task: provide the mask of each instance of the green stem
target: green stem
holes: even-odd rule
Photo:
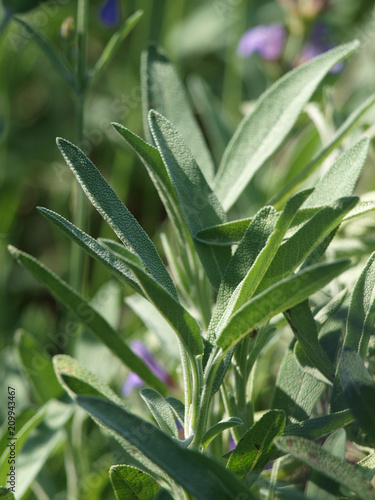
[[[83,144],[84,117],[87,80],[87,43],[88,21],[88,0],[78,0],[77,15],[77,40],[78,52],[76,72],[75,99],[76,115],[76,144],[82,148]],[[84,285],[84,255],[82,249],[73,243],[71,249],[70,283],[74,289],[82,290]],[[85,196],[81,188],[75,182],[73,190],[73,218],[74,224],[84,231],[87,229],[87,206]]]

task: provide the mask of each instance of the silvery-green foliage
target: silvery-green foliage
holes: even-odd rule
[[[336,48],[285,75],[260,97],[251,114],[245,117],[228,145],[217,170],[178,73],[164,53],[152,44],[142,58],[143,109],[146,141],[118,123],[113,126],[143,162],[169,217],[174,238],[162,237],[168,265],[146,233],[95,166],[78,147],[60,138],[57,142],[67,164],[91,202],[121,241],[94,239],[66,219],[44,207],[38,211],[136,294],[126,301],[148,328],[153,329],[175,359],[180,350],[184,397],[168,396],[168,388],[130,348],[127,341],[91,303],[36,259],[11,246],[10,253],[50,291],[111,353],[146,383],[140,394],[155,423],[140,417],[104,383],[72,357],[59,355],[52,362],[59,381],[72,400],[118,441],[122,448],[121,462],[110,467],[110,479],[117,499],[194,498],[201,500],[257,499],[263,490],[278,491],[277,475],[266,472],[270,461],[277,472],[287,454],[315,469],[305,493],[333,498],[330,486],[334,481],[336,494],[355,494],[362,499],[375,498],[369,477],[375,466],[368,458],[356,467],[343,460],[344,426],[354,442],[364,442],[372,451],[374,446],[374,383],[365,365],[372,328],[375,284],[372,255],[352,290],[344,291],[340,280],[334,284],[341,289],[338,297],[331,297],[328,285],[351,266],[350,259],[329,257],[327,251],[341,224],[375,210],[375,204],[352,195],[369,151],[369,139],[362,139],[340,153],[314,186],[309,185],[309,178],[336,147],[341,147],[344,138],[374,101],[373,95],[346,120],[331,141],[270,199],[270,204],[239,220],[231,220],[231,208],[257,172],[284,143],[309,99],[332,67],[352,53],[359,45],[356,41]],[[273,338],[277,339],[286,324],[294,336],[278,371],[272,407],[257,419],[251,387],[256,379],[256,363]],[[54,407],[49,398],[62,399],[60,385],[44,385],[33,375],[35,390],[44,405],[19,431],[21,464],[25,462],[33,442],[29,433],[47,417],[53,420]],[[64,401],[61,419],[54,423],[48,440],[33,451],[46,459],[75,405]],[[25,351],[37,342],[25,331],[18,338],[19,353],[26,372],[31,370]],[[42,464],[41,457],[28,472],[27,490]],[[228,453],[229,432],[237,447]],[[330,435],[324,447],[312,441]],[[53,370],[48,359],[44,375]],[[322,410],[331,393],[330,407]],[[305,189],[295,192],[302,183]]]

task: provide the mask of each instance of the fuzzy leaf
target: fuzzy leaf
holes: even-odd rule
[[[145,134],[148,142],[152,142],[148,127],[148,114],[150,109],[154,109],[170,120],[185,140],[207,181],[212,182],[214,174],[214,164],[202,132],[197,123],[192,110],[184,87],[173,65],[159,47],[151,44],[142,56],[141,69],[144,121]]]
[[[167,401],[175,415],[181,424],[182,425],[184,425],[185,415],[185,405],[178,399],[172,396],[170,396],[165,398],[166,402]]]
[[[270,410],[244,434],[233,451],[227,463],[227,467],[235,472],[241,479],[245,479],[249,485],[253,484],[257,478],[264,469],[269,461],[273,460],[276,449],[273,443],[275,437],[280,436],[283,432],[285,424],[285,415],[283,411],[277,410]]]
[[[90,236],[82,231],[60,215],[48,209],[41,207],[37,207],[38,211],[49,220],[55,224],[58,228],[85,250],[85,252],[103,265],[113,273],[118,278],[124,281],[136,291],[141,294],[143,293],[139,285],[131,271],[124,265],[122,261],[118,259],[105,248],[100,243]],[[136,254],[132,254],[133,256],[134,262],[141,262],[139,258]]]
[[[226,149],[223,159],[214,182],[215,190],[225,210],[229,209],[236,201],[255,173],[276,151],[291,130],[303,108],[319,84],[332,67],[353,52],[359,46],[358,42],[352,42],[329,51],[315,58],[309,62],[291,71],[279,80],[260,97],[253,112],[244,118]]]
[[[272,408],[283,409],[289,422],[304,422],[308,420],[319,399],[327,386],[324,383],[316,379],[309,374],[303,371],[295,358],[292,350],[288,350],[286,354],[279,370],[276,382],[276,388],[272,404]]]
[[[284,429],[283,435],[286,436],[291,435],[304,437],[311,440],[318,439],[330,434],[338,429],[350,424],[354,421],[353,413],[349,410],[345,410],[343,411],[327,415],[321,417],[311,418],[302,422],[289,425]]]
[[[362,169],[368,154],[370,143],[369,139],[366,138],[361,140],[338,158],[323,177],[316,185],[313,193],[304,204],[304,208],[326,205],[333,202],[339,198],[352,195]]]
[[[152,477],[145,473],[135,468],[124,465],[115,465],[110,468],[109,475],[117,500],[153,500],[160,487]]]
[[[174,186],[185,221],[190,233],[193,238],[197,231],[206,227],[226,222],[225,214],[216,196],[205,179],[193,157],[185,141],[173,125],[165,117],[151,110],[149,117],[150,125],[154,138]],[[194,240],[195,247],[213,287],[217,290],[230,257],[230,249],[210,247]]]
[[[299,173],[276,194],[267,202],[279,207],[310,175],[316,171],[319,167],[335,148],[337,148],[344,138],[352,129],[364,114],[372,107],[375,102],[375,94],[373,94],[353,112],[349,116],[337,131],[331,141],[318,153],[314,157]]]
[[[253,330],[267,321],[277,314],[286,310],[304,301],[311,295],[327,284],[335,277],[348,268],[350,261],[343,259],[328,263],[319,264],[310,267],[300,272],[280,281],[260,294],[255,296],[247,302],[239,309],[233,315],[222,331],[215,343],[225,351],[229,350],[240,340]]]
[[[357,494],[361,500],[368,500],[375,499],[374,489],[368,480],[361,472],[358,468],[334,456],[316,444],[310,441],[300,437],[286,436],[288,437],[279,437],[275,439],[275,444],[278,448],[286,453],[289,453],[315,470],[336,481],[340,484]]]
[[[55,297],[60,302],[95,336],[99,339],[128,367],[138,375],[148,384],[154,387],[160,391],[165,393],[165,385],[154,375],[143,361],[135,355],[113,328],[95,310],[86,300],[66,283],[53,273],[41,263],[27,254],[18,250],[13,247],[9,247],[9,251],[18,262],[22,265],[35,277],[44,284]]]
[[[108,223],[125,246],[130,246],[133,250],[141,259],[145,267],[164,288],[173,296],[177,298],[177,292],[171,278],[154,245],[133,216],[121,201],[115,192],[92,162],[88,159],[80,149],[66,140],[59,138],[57,142],[59,148],[67,164],[70,168],[93,205]]]
[[[367,432],[370,438],[375,442],[375,384],[365,367],[360,355],[346,346],[343,350],[339,367],[339,373],[344,399],[347,403],[363,429]]]
[[[202,439],[202,444],[203,448],[206,448],[214,438],[220,434],[225,430],[236,426],[243,425],[242,420],[236,417],[231,417],[221,421],[214,425],[209,429],[207,430]]]
[[[179,436],[177,427],[173,413],[171,408],[167,401],[158,393],[152,389],[148,388],[140,389],[140,395],[147,405],[150,411],[154,417],[160,428],[163,431],[168,435],[178,438]]]
[[[76,402],[115,434],[128,441],[138,448],[140,452],[162,469],[178,483],[199,500],[234,500],[238,499],[240,494],[247,494],[249,499],[253,498],[246,486],[218,462],[199,453],[182,448],[160,430],[122,408],[100,398],[85,396],[79,396]]]
[[[348,197],[337,200],[329,206],[323,208],[318,212],[309,220],[291,237],[280,246],[276,254],[255,293],[258,294],[281,279],[291,274],[325,239],[338,226],[345,215],[354,207],[358,200],[358,197]]]
[[[15,500],[15,498],[13,492],[9,490],[10,489],[4,487],[0,487],[0,499],[3,500]]]

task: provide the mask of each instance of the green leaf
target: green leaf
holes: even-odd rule
[[[135,468],[124,465],[115,465],[110,468],[109,475],[117,500],[153,500],[160,487],[152,477],[145,473]]]
[[[75,359],[65,355],[59,355],[54,357],[53,361],[56,373],[62,386],[73,400],[77,403],[77,395],[81,395],[102,397],[118,406],[124,407],[125,402],[112,391],[109,386],[104,383],[89,371],[78,363]],[[137,449],[127,441],[119,439],[124,449],[124,460],[126,459],[127,465],[134,466],[146,473],[150,474],[154,477],[163,477],[160,470],[151,462],[145,457],[139,453]],[[94,418],[98,425],[101,425],[101,421]]]
[[[180,303],[179,301],[172,296],[151,276],[138,266],[128,254],[132,254],[127,249],[122,247],[121,254],[117,253],[113,253],[115,257],[120,259],[130,268],[142,287],[144,294],[155,306],[172,327],[187,350],[193,355],[198,355],[203,353],[203,344],[200,327],[198,323]]]
[[[291,71],[279,80],[260,97],[253,112],[243,119],[226,150],[214,183],[215,191],[225,210],[229,209],[236,201],[255,173],[276,151],[291,130],[303,108],[321,81],[333,66],[353,52],[358,46],[359,42],[352,42],[329,51],[315,58],[309,62]]]
[[[95,166],[84,154],[78,147],[63,139],[59,138],[57,141],[58,146],[67,164],[72,171],[93,205],[108,223],[126,247],[130,246],[137,255],[139,256],[145,267],[154,277],[171,295],[177,298],[177,292],[171,278],[154,245],[142,228],[98,170]]]
[[[326,353],[319,342],[318,337],[317,327],[309,307],[308,301],[304,301],[285,312],[285,316],[287,319],[295,336],[307,357],[311,362],[324,376],[328,381],[332,382],[335,374],[335,369]]]
[[[0,487],[0,498],[3,500],[15,500],[15,498],[13,492],[9,490],[10,489],[4,487]]]
[[[48,209],[37,206],[37,210],[45,217],[52,222],[63,232],[85,250],[85,252],[103,265],[113,273],[116,277],[125,282],[140,294],[144,294],[143,293],[137,281],[129,269],[124,265],[122,261],[117,258],[93,238],[82,231],[60,215]],[[132,254],[134,262],[140,262],[140,260],[136,254]]]
[[[277,219],[276,212],[272,207],[263,207],[252,220],[248,228],[238,246],[227,267],[218,292],[216,307],[212,316],[208,329],[208,340],[214,340],[225,325],[234,309],[239,293],[248,273],[262,250],[265,246],[275,228]]]
[[[211,245],[230,246],[237,244],[243,237],[252,219],[253,218],[246,218],[217,225],[198,231],[195,236],[195,239],[203,243]],[[293,234],[324,206],[308,208],[299,210],[292,222],[286,236],[289,237]],[[341,220],[345,222],[366,214],[375,210],[375,202],[371,201],[359,201],[355,207]]]
[[[178,399],[172,396],[170,396],[165,398],[165,399],[168,403],[173,411],[175,415],[183,427],[184,424],[185,416],[185,405]]]
[[[316,498],[320,500],[335,500],[339,494],[339,486],[337,482],[328,479],[319,473],[313,471],[306,486],[305,492],[308,498]],[[345,451],[346,435],[345,430],[341,429],[336,431],[326,439],[322,447],[326,451],[342,460],[345,458]]]
[[[147,405],[150,411],[154,417],[160,428],[160,429],[168,435],[178,438],[179,436],[177,427],[173,413],[171,408],[167,401],[157,392],[152,389],[148,388],[140,389],[140,395]]]
[[[345,400],[362,427],[368,434],[371,439],[375,442],[375,384],[365,367],[363,361],[357,352],[353,351],[348,347],[344,347],[339,366],[339,373],[344,399]]]
[[[114,33],[108,42],[94,68],[93,75],[91,81],[92,84],[102,72],[104,68],[108,65],[115,55],[120,48],[121,44],[138,23],[143,14],[143,10],[137,10],[136,12],[127,19],[126,19],[121,28]]]
[[[267,202],[278,207],[309,177],[324,161],[335,148],[340,144],[342,140],[350,131],[365,113],[372,107],[375,102],[375,94],[373,94],[357,109],[349,116],[337,131],[333,138],[297,175]]]
[[[340,223],[343,218],[354,206],[358,202],[358,197],[348,197],[337,200],[329,206],[323,208],[318,212],[309,220],[291,237],[282,244],[277,251],[276,254],[255,293],[258,294],[281,279],[291,274],[325,239]]]
[[[125,303],[133,310],[146,326],[149,329],[156,334],[161,344],[169,356],[175,360],[180,360],[180,355],[179,348],[175,334],[173,330],[169,324],[160,313],[156,307],[148,301],[139,295],[134,294],[125,298]]]
[[[80,396],[77,399],[78,404],[100,421],[115,434],[128,441],[138,448],[140,452],[162,469],[185,489],[199,500],[221,500],[238,499],[240,494],[247,494],[249,499],[253,498],[246,486],[218,462],[199,453],[184,449],[158,429],[120,407],[99,398]]]
[[[356,283],[353,290],[346,323],[346,333],[344,338],[342,355],[347,348],[359,353],[362,359],[365,359],[370,336],[372,332],[372,328],[375,300],[374,296],[375,282],[375,252],[372,253]],[[342,360],[341,356],[338,363],[331,399],[331,406],[334,411],[338,411],[345,408],[345,403],[340,382],[340,368]]]
[[[315,407],[318,400],[324,392],[326,385],[309,374],[304,372],[296,360],[292,350],[288,350],[283,360],[277,376],[275,392],[271,407],[284,410],[289,422],[295,422],[297,421],[304,423],[310,416]]]
[[[360,468],[361,472],[371,481],[374,477],[375,473],[375,453],[370,453],[370,454],[365,457],[365,458],[358,462],[357,462],[356,466]]]
[[[358,468],[334,456],[316,444],[303,438],[299,437],[288,436],[286,437],[279,437],[275,439],[275,444],[278,448],[286,453],[289,453],[315,470],[336,481],[351,491],[353,491],[363,500],[368,500],[375,499],[375,495],[373,487],[367,479]]]
[[[137,154],[146,168],[150,177],[156,188],[170,220],[173,224],[177,234],[181,240],[182,245],[184,236],[183,224],[183,217],[178,202],[175,190],[170,179],[166,168],[159,152],[156,148],[147,143],[135,134],[121,125],[116,123],[112,123],[115,129],[125,140],[129,145]]]
[[[225,430],[236,426],[243,425],[242,419],[235,417],[230,417],[230,418],[222,420],[207,430],[202,439],[202,445],[204,449],[209,445],[211,441]]]
[[[155,500],[174,500],[172,496],[171,496],[167,490],[163,489],[161,491],[160,489],[158,493],[155,497]]]
[[[45,403],[51,399],[56,399],[62,394],[62,390],[57,380],[54,372],[51,358],[45,354],[41,344],[29,333],[23,330],[18,330],[15,336],[15,340],[18,353],[20,359],[23,367],[28,378],[32,384],[38,399],[41,403]]]
[[[343,411],[319,417],[313,418],[297,423],[289,425],[284,429],[283,435],[286,436],[290,435],[299,436],[312,440],[319,439],[339,429],[348,425],[354,421],[354,416],[351,410],[345,410]]]
[[[319,182],[315,186],[315,190],[304,204],[304,208],[325,205],[333,202],[338,198],[349,196],[353,193],[356,184],[368,154],[370,143],[369,138],[364,138],[358,142],[346,152],[339,157],[329,169]]]
[[[67,404],[56,400],[51,400],[43,407],[44,413],[43,418],[38,425],[30,432],[22,445],[17,439],[17,476],[23,480],[18,481],[16,490],[17,498],[22,498],[29,488],[59,443],[63,442],[65,438],[64,427],[71,416],[74,408],[71,404]],[[24,432],[23,428],[20,433]]]
[[[269,461],[273,460],[276,449],[273,443],[275,437],[280,436],[283,432],[285,424],[285,415],[283,411],[277,410],[270,410],[244,434],[233,451],[227,463],[227,467],[236,473],[241,479],[245,479],[249,486],[253,484],[264,469]]]
[[[168,120],[152,110],[149,117],[151,129],[159,150],[174,186],[185,221],[190,233],[193,238],[197,231],[206,227],[225,222],[225,214],[216,196],[208,184],[193,157],[186,143],[180,134]],[[204,245],[194,240],[195,247],[207,274],[214,288],[218,289],[230,256],[230,250],[225,248],[217,248]]]
[[[66,283],[37,260],[25,253],[18,250],[13,247],[8,248],[13,257],[31,273],[35,277],[46,286],[59,302],[60,302],[95,336],[99,339],[128,367],[138,375],[147,384],[157,389],[161,392],[165,392],[165,385],[153,374],[145,363],[135,355],[113,328],[95,310],[86,300]]]
[[[143,98],[144,126],[147,141],[152,143],[152,138],[149,133],[148,124],[148,113],[150,109],[154,109],[166,117],[176,128],[183,137],[187,144],[207,181],[212,182],[214,174],[214,167],[212,158],[203,135],[196,121],[183,85],[174,67],[161,50],[154,45],[149,45],[148,50],[143,53],[141,63],[141,77]]]
[[[229,350],[240,340],[253,330],[267,321],[277,314],[286,310],[304,301],[311,295],[327,284],[335,277],[348,268],[350,261],[343,259],[328,263],[324,263],[309,267],[300,272],[280,281],[260,294],[255,296],[247,302],[239,309],[233,315],[222,331],[215,343],[225,351]]]

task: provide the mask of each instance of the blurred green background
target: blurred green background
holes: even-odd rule
[[[111,121],[119,122],[142,136],[139,68],[141,52],[150,40],[157,41],[174,61],[192,93],[202,125],[218,162],[225,145],[241,119],[245,102],[249,103],[293,65],[298,56],[298,48],[307,39],[312,28],[319,21],[327,25],[331,42],[335,45],[358,38],[363,46],[346,66],[341,75],[331,75],[325,80],[328,87],[334,84],[334,91],[319,92],[318,99],[334,126],[338,126],[349,113],[374,90],[375,56],[375,8],[372,0],[301,1],[300,5],[317,7],[317,11],[304,17],[293,11],[293,1],[199,0],[123,0],[121,6],[123,20],[138,9],[144,10],[144,15],[100,80],[92,87],[88,100],[84,134],[86,151],[151,237],[160,231],[165,219],[163,209],[141,163],[111,129]],[[11,244],[37,257],[62,277],[67,279],[70,249],[69,241],[37,213],[36,206],[45,206],[70,219],[73,177],[63,161],[54,142],[57,135],[74,141],[74,115],[73,102],[68,90],[37,46],[12,22],[0,40],[0,348],[12,344],[15,329],[23,327],[44,343],[47,334],[56,339],[59,331],[63,331],[64,313],[48,293],[11,259],[5,247]],[[298,124],[294,136],[246,192],[233,216],[248,216],[266,200],[288,171],[285,165],[298,159],[293,151],[308,144],[312,152],[320,146],[320,139],[307,123],[306,115]],[[264,61],[257,53],[246,59],[237,56],[237,45],[243,33],[254,25],[274,23],[284,24],[291,38],[289,58],[274,62]],[[57,6],[49,3],[23,16],[46,35],[57,48],[68,56],[73,47],[61,38],[60,28],[65,18],[76,15],[76,2],[72,0]],[[100,23],[98,12],[101,2],[90,1],[89,61],[94,64],[114,30]],[[109,277],[106,271],[90,264],[90,279],[86,292],[90,298]],[[111,237],[111,232],[94,210],[90,207],[90,235]],[[369,191],[375,188],[375,177],[368,169],[362,184]],[[139,322],[127,309],[122,318],[122,326]],[[366,116],[367,123],[374,122],[369,112]],[[214,116],[211,126],[207,126],[208,116]]]

